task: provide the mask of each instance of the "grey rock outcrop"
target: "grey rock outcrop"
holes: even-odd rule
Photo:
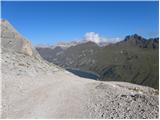
[[[2,18],[0,26],[1,30],[1,40],[2,52],[4,51],[2,50],[7,50],[21,53],[31,56],[36,57],[40,57],[36,50],[35,49],[28,40],[27,40],[15,30],[15,29],[7,20],[3,19]]]

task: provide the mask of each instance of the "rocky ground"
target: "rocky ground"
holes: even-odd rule
[[[136,85],[123,82],[105,82],[95,81],[87,79],[81,78],[59,68],[55,66],[47,64],[43,60],[42,62],[29,56],[26,56],[22,54],[16,53],[14,54],[6,53],[2,55],[2,104],[2,118],[158,118],[158,113],[159,109],[158,102],[158,91],[148,87],[144,87]]]
[[[2,84],[2,103],[1,118],[134,118],[132,119],[141,118],[158,118],[159,110],[158,95],[158,91],[154,89],[149,87],[145,87],[137,85],[124,82],[107,82],[95,81],[88,79],[78,77],[53,64],[47,62],[38,56],[34,55],[26,54],[28,49],[25,51],[18,52],[13,49],[8,50],[8,48],[2,44]],[[5,40],[5,38],[2,39]]]

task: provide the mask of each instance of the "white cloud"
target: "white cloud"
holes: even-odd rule
[[[101,42],[101,37],[99,36],[100,35],[94,32],[87,32],[85,35],[84,39],[87,41],[91,41],[97,43],[97,44]]]
[[[113,38],[101,37],[98,33],[92,32],[87,32],[84,37],[85,41],[90,41],[94,42],[98,44],[103,43],[105,42],[109,44],[110,43],[114,43],[118,42],[122,40],[122,38],[116,37],[117,38]]]

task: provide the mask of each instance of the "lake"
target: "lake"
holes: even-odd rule
[[[66,70],[72,73],[81,77],[92,79],[97,80],[99,79],[99,75],[98,75],[95,73],[89,71],[85,71],[73,68],[67,68]]]

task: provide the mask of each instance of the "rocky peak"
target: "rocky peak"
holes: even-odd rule
[[[139,45],[137,46],[143,46],[144,42],[145,44],[146,39],[136,34],[132,34],[134,35],[130,35],[126,36],[123,42],[124,42],[128,45],[135,46]]]
[[[0,24],[1,30],[1,39],[2,53],[5,50],[9,51],[22,53],[30,56],[33,56],[33,52],[34,54],[33,49],[31,43],[28,41],[17,32],[13,26],[6,20],[2,19]]]
[[[137,34],[132,34],[134,35],[129,35],[125,37],[124,41],[139,41],[137,40],[141,41],[144,41],[145,39],[139,35]]]

